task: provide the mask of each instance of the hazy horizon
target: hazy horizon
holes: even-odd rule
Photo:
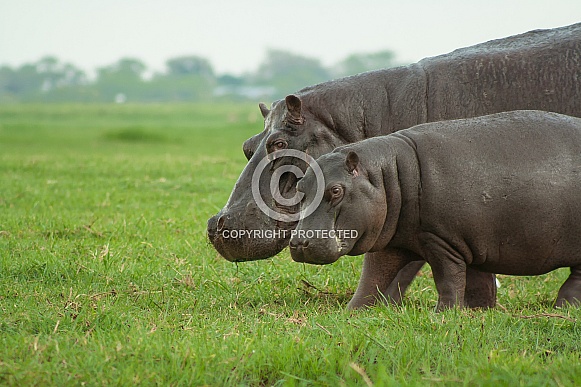
[[[133,57],[141,60],[153,71],[162,71],[166,60],[177,56],[196,55],[208,59],[217,73],[240,74],[257,69],[268,49],[279,49],[320,60],[324,66],[329,66],[354,53],[370,53],[385,50],[394,50],[398,62],[408,63],[463,47],[536,29],[560,27],[581,21],[581,0],[531,1],[510,1],[492,0],[482,4],[452,0],[433,2],[420,0],[409,3],[373,0],[355,5],[346,0],[325,0],[314,2],[298,0],[281,4],[255,0],[240,2],[217,0],[212,2],[169,0],[163,2],[128,0],[121,2],[103,0],[99,2],[21,0],[0,5],[0,65],[17,66],[51,54],[90,73],[97,68],[111,64],[124,57]]]

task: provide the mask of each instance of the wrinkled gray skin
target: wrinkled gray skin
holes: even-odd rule
[[[280,147],[304,151],[315,158],[339,146],[371,137],[388,134],[420,123],[449,119],[468,117],[516,109],[538,109],[580,116],[581,74],[581,24],[550,30],[534,31],[457,50],[449,54],[425,59],[413,65],[366,73],[309,87],[274,103],[271,110],[261,103],[261,111],[265,119],[265,130],[245,142],[243,148],[249,162],[239,178],[225,207],[208,221],[208,237],[218,252],[228,260],[237,262],[268,258],[275,255],[288,245],[288,238],[257,239],[253,238],[228,239],[223,237],[224,230],[279,229],[292,230],[296,224],[273,221],[257,208],[251,193],[251,177],[261,159]],[[376,293],[378,288],[385,297],[397,301],[422,264],[414,262],[392,283],[379,283],[369,292]],[[276,166],[264,172],[260,181],[261,191],[267,203],[274,202],[267,189],[274,169],[287,161],[281,159]],[[286,198],[294,196],[295,178],[287,173],[280,180],[281,191]],[[474,301],[473,306],[492,306],[494,291],[485,278],[483,287],[485,301]],[[384,261],[382,253],[366,254],[363,267],[377,267],[376,262]],[[297,208],[285,208],[275,202],[273,206],[280,211],[295,212]],[[383,273],[377,273],[377,278],[384,278]]]
[[[297,224],[298,235],[290,240],[291,255],[294,261],[328,265],[344,255],[357,255],[369,252],[387,252],[389,257],[376,271],[389,276],[383,281],[391,282],[398,271],[411,261],[423,259],[431,265],[439,298],[437,310],[455,306],[463,307],[467,268],[486,272],[513,275],[540,275],[561,267],[571,267],[571,274],[558,293],[556,305],[581,304],[581,164],[581,119],[557,114],[538,111],[515,111],[468,119],[424,124],[392,134],[341,147],[317,160],[325,177],[324,197],[315,212]],[[303,230],[357,230],[357,237],[344,239],[299,237]],[[303,205],[310,203],[318,186],[313,171],[310,167],[298,185],[298,190],[305,193]],[[355,295],[348,307],[354,308],[366,304],[366,292]],[[364,271],[360,283],[369,282]]]

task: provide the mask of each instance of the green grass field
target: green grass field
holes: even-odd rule
[[[261,115],[255,105],[3,105],[0,114],[0,385],[249,385],[329,385],[577,385],[581,384],[581,311],[576,308],[554,310],[551,304],[568,272],[566,268],[541,277],[500,277],[499,306],[493,310],[453,310],[434,314],[437,295],[428,269],[414,282],[402,306],[382,306],[349,314],[344,308],[358,282],[362,258],[344,257],[333,265],[319,267],[294,263],[286,250],[272,260],[235,264],[223,260],[205,239],[206,220],[221,208],[245,163],[241,142],[262,129]]]

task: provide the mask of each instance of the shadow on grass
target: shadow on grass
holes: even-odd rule
[[[106,140],[130,143],[157,143],[178,142],[180,139],[173,139],[162,133],[150,130],[140,126],[126,126],[128,127],[115,128],[104,133],[103,136]]]

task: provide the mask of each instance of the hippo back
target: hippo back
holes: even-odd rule
[[[581,22],[567,27],[548,30],[537,30],[456,50],[448,54],[425,59],[419,62],[427,74],[427,122],[445,119],[465,118],[511,110],[528,109],[551,111],[581,117]]]

